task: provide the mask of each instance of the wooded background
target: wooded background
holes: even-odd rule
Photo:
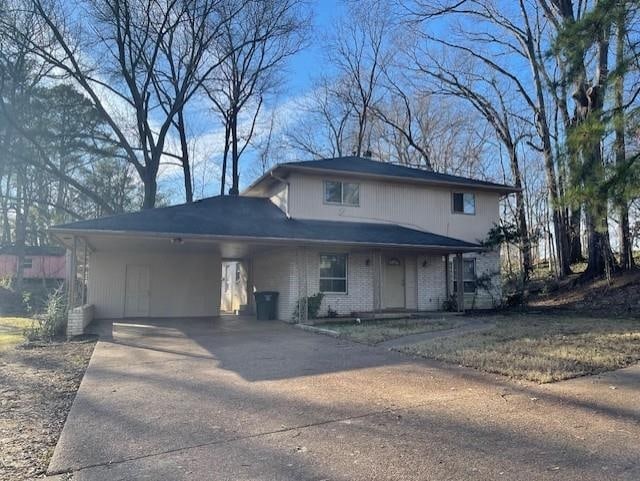
[[[639,142],[640,46],[638,2],[618,0],[453,0],[345,1],[343,12],[328,31],[313,30],[314,4],[301,0],[0,0],[0,216],[2,245],[45,245],[51,242],[47,229],[49,225],[196,199],[214,176],[219,194],[235,196],[252,177],[280,161],[350,155],[370,155],[382,161],[510,183],[523,190],[502,203],[502,220],[483,242],[505,245],[507,275],[521,284],[543,272],[559,279],[578,269],[585,280],[634,267],[633,253],[640,240],[640,181]],[[278,105],[292,76],[304,74],[288,69],[292,57],[319,42],[325,51],[323,74],[318,75],[310,92],[292,103],[283,121]],[[214,154],[200,158],[202,135],[196,110],[208,112],[225,134]],[[173,189],[162,189],[166,168],[173,172]]]

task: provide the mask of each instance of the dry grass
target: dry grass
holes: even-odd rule
[[[341,336],[354,341],[369,344],[376,344],[388,340],[408,335],[454,328],[462,322],[462,318],[454,317],[434,319],[403,319],[372,321],[367,321],[360,324],[348,324],[340,323],[323,325],[321,326],[339,332]]]
[[[563,316],[527,316],[497,317],[495,327],[485,331],[465,334],[455,337],[437,339],[404,347],[402,351],[430,358],[458,364],[519,379],[545,383],[622,368],[640,360],[640,320],[582,318]]]
[[[28,318],[16,317],[0,317],[0,352],[4,351],[24,341],[24,330],[32,326],[33,320]]]

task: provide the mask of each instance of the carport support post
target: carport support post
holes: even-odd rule
[[[462,253],[456,253],[455,269],[456,283],[456,300],[457,308],[458,312],[464,312],[464,296],[463,273],[463,260]]]
[[[445,272],[445,302],[449,303],[450,295],[450,285],[451,287],[450,278],[450,259],[449,254],[445,254],[444,258]]]
[[[68,308],[71,309],[75,307],[76,288],[77,272],[77,237],[73,235],[73,241],[69,263],[68,290]]]

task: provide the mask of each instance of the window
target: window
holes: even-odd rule
[[[32,258],[28,257],[24,257],[23,260],[22,265],[23,269],[31,269],[32,267]]]
[[[469,193],[463,193],[455,192],[452,194],[453,212],[458,213],[474,215],[475,213],[475,194]]]
[[[320,256],[320,292],[333,293],[347,293],[347,254],[324,254]]]
[[[324,197],[325,203],[353,206],[359,206],[359,183],[354,183],[335,181],[324,181]]]
[[[476,293],[476,264],[475,259],[463,259],[463,285],[464,293]],[[453,293],[457,292],[456,270],[455,269],[457,265],[455,258],[452,265],[453,269],[452,277],[453,279]]]

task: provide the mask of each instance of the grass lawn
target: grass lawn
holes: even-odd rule
[[[24,337],[23,333],[25,329],[31,327],[34,321],[34,319],[18,317],[0,317],[0,352],[10,348],[24,341]]]
[[[403,319],[372,321],[367,321],[360,324],[350,323],[331,323],[323,324],[322,327],[336,331],[343,337],[347,338],[354,341],[369,344],[376,344],[388,340],[412,334],[449,329],[455,327],[464,321],[464,318],[452,316],[452,317],[437,319]]]
[[[640,320],[571,317],[558,315],[549,316],[537,315],[494,316],[495,327],[485,331],[438,339],[407,346],[399,349],[404,352],[474,368],[515,378],[545,383],[622,368],[640,360]]]

